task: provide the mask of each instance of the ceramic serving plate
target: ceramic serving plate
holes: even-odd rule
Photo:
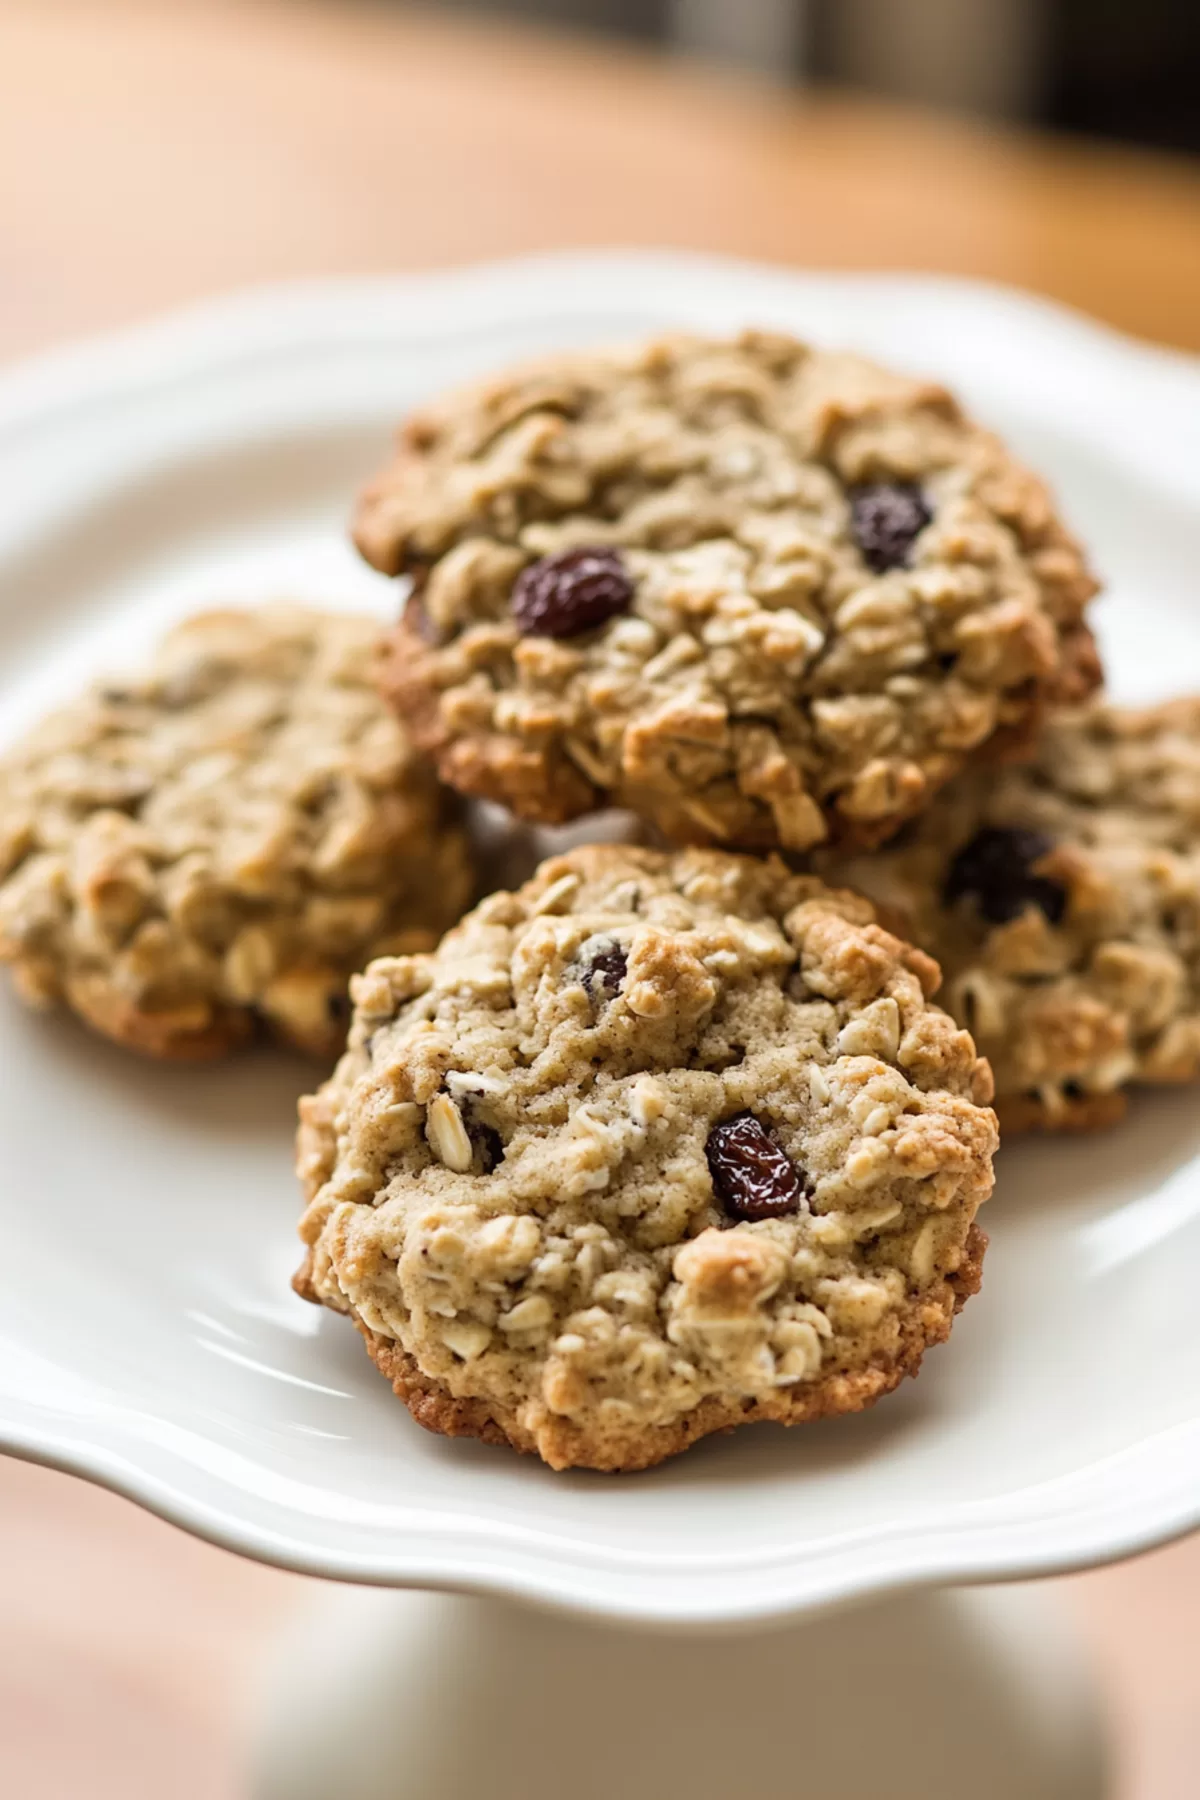
[[[1001,1153],[985,1288],[920,1377],[870,1414],[788,1432],[766,1427],[704,1444],[663,1469],[631,1478],[555,1474],[506,1452],[422,1433],[373,1371],[348,1324],[290,1295],[297,1199],[289,1162],[293,1106],[311,1071],[266,1051],[205,1071],[150,1067],[88,1036],[69,1019],[30,1016],[0,996],[0,1446],[110,1485],[189,1529],[247,1554],[319,1574],[385,1583],[497,1591],[623,1618],[717,1623],[787,1615],[887,1586],[1019,1576],[1115,1557],[1191,1528],[1200,1517],[1200,1102],[1193,1091],[1142,1096],[1116,1131],[1076,1141],[1011,1143]],[[555,344],[634,336],[664,325],[778,324],[948,379],[1054,483],[1110,585],[1096,615],[1115,692],[1131,700],[1200,688],[1200,365],[1136,345],[1028,297],[945,280],[788,274],[686,258],[599,255],[548,259],[443,276],[285,288],[219,304],[43,360],[0,378],[0,721],[5,739],[92,673],[133,659],[167,620],[203,603],[294,597],[391,610],[389,584],[357,565],[342,532],[355,485],[379,462],[395,418],[442,384]]]

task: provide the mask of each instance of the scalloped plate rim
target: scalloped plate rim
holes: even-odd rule
[[[774,1553],[751,1571],[734,1561],[698,1594],[678,1591],[699,1574],[698,1555],[650,1581],[636,1559],[576,1542],[537,1557],[502,1521],[483,1522],[478,1539],[488,1555],[469,1556],[432,1525],[417,1526],[401,1546],[364,1554],[290,1537],[187,1491],[137,1440],[123,1444],[119,1431],[89,1433],[81,1420],[57,1431],[0,1413],[0,1449],[96,1481],[194,1533],[243,1554],[308,1573],[353,1581],[502,1593],[572,1610],[651,1623],[732,1624],[794,1615],[872,1592],[936,1582],[1005,1580],[1081,1567],[1143,1550],[1200,1526],[1200,1418],[1126,1448],[1110,1460],[1120,1477],[1107,1482],[1088,1467],[1049,1486],[1090,1485],[1087,1508],[1059,1514],[1010,1507],[1007,1520],[988,1517],[1002,1502],[971,1507],[949,1532],[944,1517],[838,1547],[814,1565],[798,1550]],[[535,317],[573,316],[583,292],[595,306],[631,285],[707,283],[746,295],[746,312],[782,310],[800,291],[863,295],[938,308],[969,306],[1001,314],[1048,356],[1070,350],[1049,381],[1076,387],[1082,370],[1098,388],[1135,385],[1153,431],[1137,432],[1121,452],[1167,476],[1146,439],[1166,426],[1190,496],[1200,499],[1200,460],[1179,459],[1179,445],[1197,432],[1200,360],[1133,340],[1044,299],[1012,289],[948,276],[791,271],[682,252],[594,252],[543,255],[441,273],[293,282],[244,291],[39,356],[0,373],[0,458],[10,456],[26,433],[64,429],[72,413],[133,392],[165,373],[184,379],[270,352],[300,358],[310,349],[421,334],[449,341],[481,303]]]

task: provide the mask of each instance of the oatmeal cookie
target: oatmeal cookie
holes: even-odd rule
[[[308,1203],[300,1232],[309,1249],[297,1289],[354,1318],[374,1359],[423,1426],[534,1451],[553,1467],[647,1468],[713,1431],[759,1419],[790,1423],[861,1409],[911,1375],[979,1281],[983,1240],[974,1215],[989,1192],[996,1135],[989,1072],[969,1037],[927,998],[939,979],[934,962],[879,927],[870,904],[771,862],[713,852],[590,846],[548,861],[519,892],[493,894],[426,956],[379,960],[351,984],[356,1008],[348,1049],[330,1082],[302,1103],[298,1163]]]
[[[21,996],[39,1007],[64,1001],[100,1033],[151,1056],[194,1059],[220,1056],[263,1021],[281,1039],[330,1058],[344,1046],[349,1012],[347,977],[377,953],[427,948],[470,900],[473,873],[456,806],[379,699],[371,677],[378,627],[369,619],[280,606],[259,611],[211,611],[171,632],[145,676],[99,687],[52,717],[0,764],[0,959],[10,962]]]
[[[780,336],[749,333],[729,343],[677,336],[628,351],[565,354],[427,407],[402,428],[396,459],[362,496],[354,534],[364,556],[381,571],[412,576],[412,596],[390,642],[383,687],[452,786],[503,802],[522,817],[558,823],[607,803],[631,806],[676,840],[798,852],[828,840],[870,845],[885,839],[974,754],[1012,752],[1030,738],[1046,705],[1086,697],[1100,674],[1083,610],[1096,585],[1044,488],[939,387]]]
[[[816,859],[827,879],[844,880],[872,895],[916,941],[937,956],[947,976],[941,1001],[972,1034],[994,1067],[1001,1120],[1005,1128],[1069,1129],[1106,1123],[1124,1112],[1128,1084],[1187,1081],[1200,1076],[1200,699],[1189,699],[1139,711],[1097,702],[1054,720],[1029,767],[961,778],[893,845],[870,857]]]

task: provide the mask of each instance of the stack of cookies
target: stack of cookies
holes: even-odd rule
[[[289,609],[204,616],[174,634],[148,675],[63,712],[9,759],[0,791],[0,946],[28,999],[66,1002],[108,1036],[159,1055],[212,1056],[260,1026],[341,1061],[301,1109],[302,1294],[348,1315],[415,1418],[433,1430],[509,1444],[558,1468],[643,1469],[715,1430],[760,1419],[789,1423],[860,1409],[913,1373],[979,1284],[997,1129],[1092,1127],[1119,1115],[1129,1085],[1200,1073],[1200,700],[1132,714],[1094,697],[1102,674],[1084,613],[1096,585],[1044,488],[940,388],[770,334],[724,342],[677,336],[629,351],[564,355],[450,397],[406,422],[394,461],[362,496],[354,536],[368,562],[407,583],[400,617],[379,651],[370,622]],[[640,820],[641,845],[584,844],[460,917],[475,879],[466,807],[474,796],[534,825],[564,824],[617,805]]]

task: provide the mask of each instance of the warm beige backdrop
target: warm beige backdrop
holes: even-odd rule
[[[1200,349],[1200,171],[1186,164],[1094,146],[997,137],[986,129],[840,99],[799,99],[705,73],[672,71],[648,58],[481,27],[447,28],[396,6],[269,0],[0,0],[0,354],[143,313],[209,289],[282,275],[403,268],[561,244],[621,243],[691,245],[814,265],[922,268],[967,272],[1041,289],[1141,334]]]
[[[664,244],[716,249],[811,265],[939,269],[1036,287],[1140,334],[1200,350],[1200,171],[1189,165],[1098,147],[1019,138],[845,99],[796,99],[707,72],[672,69],[644,57],[383,9],[289,0],[0,0],[0,359],[224,287],[283,276],[402,268],[563,244]],[[255,1660],[306,1584],[205,1548],[112,1497],[51,1473],[0,1461],[0,1794],[50,1800],[239,1800],[238,1733]],[[1110,1694],[1124,1767],[1120,1800],[1193,1800],[1200,1791],[1200,1540],[1058,1586],[1086,1629]]]

